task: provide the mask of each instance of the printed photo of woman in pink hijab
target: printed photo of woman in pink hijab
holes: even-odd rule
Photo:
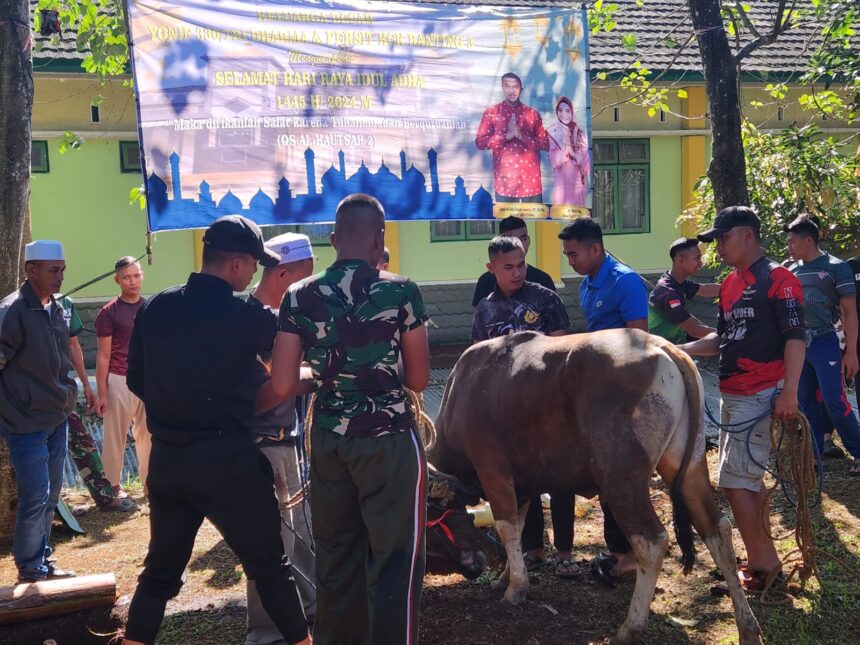
[[[557,122],[547,128],[550,141],[549,158],[554,174],[553,204],[574,205],[585,205],[591,173],[591,164],[586,133],[577,124],[573,104],[569,98],[562,96],[557,101],[555,111]]]

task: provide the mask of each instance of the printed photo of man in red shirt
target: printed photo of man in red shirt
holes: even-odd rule
[[[519,76],[510,72],[503,75],[501,79],[504,98],[502,102],[492,106],[483,113],[475,141],[478,150],[492,150],[494,173],[495,202],[518,202],[543,203],[540,163],[540,150],[549,152],[549,138],[538,112],[520,101],[523,86]]]

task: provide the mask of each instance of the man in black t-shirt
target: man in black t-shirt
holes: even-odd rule
[[[499,228],[499,236],[516,238],[521,241],[524,251],[527,255],[530,245],[530,239],[525,221],[518,217],[510,216],[501,221]],[[487,271],[478,278],[471,306],[476,307],[480,301],[490,295],[495,290],[497,283],[495,276],[491,272]],[[551,277],[543,271],[528,264],[526,270],[525,281],[533,282],[551,290],[556,291],[555,285]]]
[[[694,238],[679,238],[670,247],[670,257],[672,261],[672,268],[661,277],[649,297],[649,315],[648,320],[650,333],[663,337],[676,344],[685,342],[689,339],[702,338],[716,331],[689,313],[686,306],[687,300],[695,296],[715,299],[719,294],[720,284],[700,284],[690,281],[690,277],[695,276],[702,266],[702,256],[698,240]]]

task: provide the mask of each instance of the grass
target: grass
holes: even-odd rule
[[[421,611],[421,641],[426,644],[530,643],[534,645],[585,643],[610,636],[624,619],[634,583],[625,581],[612,591],[589,579],[561,580],[548,567],[532,575],[529,598],[521,608],[506,608],[498,602],[501,594],[488,588],[497,571],[489,571],[471,583],[458,576],[426,576]],[[806,589],[786,597],[787,605],[765,606],[753,599],[752,607],[762,626],[767,644],[840,644],[860,641],[860,481],[846,475],[847,462],[828,462],[822,505],[813,511],[821,581],[811,580]],[[244,642],[245,578],[238,563],[215,529],[207,521],[200,530],[189,567],[187,581],[179,596],[168,604],[167,614],[158,641],[159,645],[192,643],[218,645]],[[730,600],[710,595],[712,562],[701,542],[697,543],[698,562],[690,576],[681,576],[677,547],[673,545],[665,561],[644,643],[729,644],[737,641]],[[91,510],[79,519],[88,535],[75,537],[56,531],[56,555],[61,565],[83,573],[114,572],[117,581],[118,599],[113,618],[114,629],[123,623],[147,547],[149,529],[145,503],[142,510],[129,515]],[[108,643],[109,637],[86,636],[86,625],[66,622],[59,633],[43,622],[34,625],[0,628],[0,644],[42,643],[49,634],[62,633],[61,643]],[[577,499],[575,553],[583,564],[602,548],[602,518],[595,500]],[[793,550],[791,508],[777,496],[773,518],[780,554]],[[661,484],[654,485],[651,495],[662,521],[669,527],[672,512]],[[16,576],[11,556],[5,552],[0,559],[0,583],[11,584]],[[71,505],[92,505],[85,493],[74,489],[65,494]],[[139,485],[131,484],[132,496],[143,502]],[[740,556],[744,551],[735,531],[735,548]]]

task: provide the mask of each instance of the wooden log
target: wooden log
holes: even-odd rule
[[[4,625],[36,619],[70,613],[86,609],[114,604],[116,600],[116,584],[114,574],[108,573],[70,578],[19,584],[15,586],[0,587],[0,625]]]

